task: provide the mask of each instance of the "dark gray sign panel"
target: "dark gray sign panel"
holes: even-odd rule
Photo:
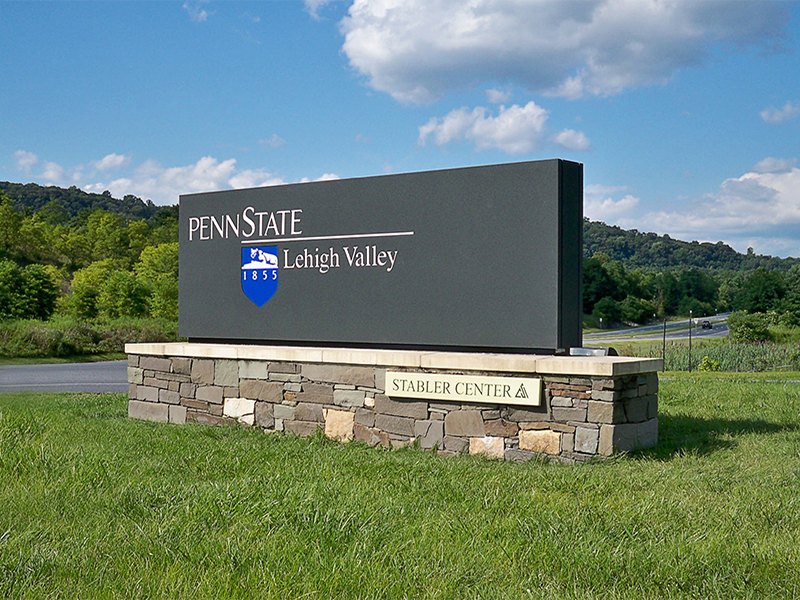
[[[541,161],[186,195],[180,198],[180,334],[196,341],[396,347],[530,352],[581,346],[581,265],[583,170],[581,164],[558,160]]]

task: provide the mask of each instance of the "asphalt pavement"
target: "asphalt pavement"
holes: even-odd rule
[[[596,344],[612,342],[651,341],[663,339],[664,331],[664,324],[659,324],[584,334],[584,343],[591,343]],[[727,322],[727,318],[730,313],[715,315],[717,316],[694,318],[695,324],[692,330],[692,339],[727,337],[729,332]],[[689,326],[688,319],[666,323],[666,339],[672,341],[689,339]],[[712,324],[712,329],[702,329],[701,323],[707,320]]]
[[[21,392],[26,391],[59,392],[128,393],[127,374],[127,360],[101,362],[57,364],[44,364],[0,366],[0,392]]]
[[[127,360],[101,362],[57,364],[44,364],[0,366],[0,392],[22,392],[26,391],[59,392],[128,393],[127,374]],[[584,335],[584,343],[598,344],[638,340],[661,340],[663,335],[663,324],[612,331],[606,331]],[[713,329],[703,330],[698,323],[693,330],[693,338],[728,336],[727,314],[708,318],[713,324]],[[679,321],[667,324],[667,339],[671,340],[688,338],[688,321]]]

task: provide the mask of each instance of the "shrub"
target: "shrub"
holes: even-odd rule
[[[652,319],[656,311],[655,306],[651,302],[629,295],[626,299],[619,304],[622,319],[627,322],[640,323],[645,323]]]
[[[715,360],[710,360],[708,356],[705,356],[698,367],[699,370],[705,372],[719,371],[721,366],[720,362]]]
[[[4,259],[0,264],[0,320],[17,319],[48,319],[54,311],[59,293],[57,283],[48,271],[42,265],[34,264],[21,268],[14,262]]]
[[[141,317],[147,313],[147,305],[148,291],[145,286],[134,277],[129,271],[119,270],[110,274],[100,289],[97,299],[97,305],[102,316],[114,318],[127,316],[132,317]]]
[[[171,319],[177,319],[178,313],[178,243],[166,243],[146,247],[141,254],[139,263],[135,266],[136,278],[148,288],[149,296],[147,303],[150,316]]]
[[[177,322],[162,319],[130,318],[105,319],[101,318],[91,321],[86,321],[67,316],[60,316],[46,322],[31,320],[16,320],[0,323],[0,355],[11,357],[59,357],[105,353],[122,353],[126,343],[159,342],[177,341]]]
[[[602,318],[606,327],[608,327],[611,323],[618,322],[621,317],[621,313],[618,302],[609,297],[604,297],[596,303],[592,312],[592,316],[599,320]]]
[[[764,313],[755,313],[751,314],[739,311],[732,313],[728,319],[728,323],[731,339],[736,342],[761,342],[770,340],[769,324],[769,319]]]
[[[92,319],[98,317],[139,317],[147,315],[147,305],[150,292],[147,286],[131,272],[122,268],[114,261],[108,259],[101,261],[97,261],[75,273],[72,282],[72,296],[61,304],[67,314],[84,319]]]

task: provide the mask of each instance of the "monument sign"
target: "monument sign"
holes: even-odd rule
[[[582,165],[560,160],[543,161],[187,195],[180,201],[180,332],[189,342],[128,344],[129,417],[171,423],[231,423],[305,436],[321,431],[331,439],[394,447],[412,444],[447,455],[481,454],[490,458],[520,461],[544,455],[560,462],[579,462],[654,445],[658,438],[658,374],[662,360],[611,356],[573,356],[561,351],[581,346]]]
[[[305,345],[524,352],[553,352],[581,345],[582,165],[561,160],[540,161],[186,195],[180,199],[180,334],[195,342],[275,343]]]

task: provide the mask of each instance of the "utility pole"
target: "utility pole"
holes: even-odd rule
[[[693,371],[692,370],[692,338],[693,320],[692,316],[693,312],[690,308],[689,315],[689,372]]]

